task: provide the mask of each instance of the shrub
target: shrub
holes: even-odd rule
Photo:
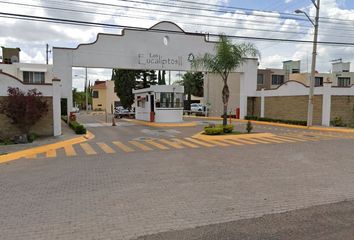
[[[300,125],[305,126],[307,125],[307,121],[297,120],[287,120],[281,119],[263,118],[255,116],[246,116],[245,119],[248,120],[253,120],[260,121],[271,122],[282,123],[296,125]]]
[[[232,124],[228,124],[228,125],[223,126],[225,125],[218,125],[215,127],[222,128],[224,133],[231,133],[233,131],[234,127]]]
[[[206,128],[204,129],[204,133],[207,135],[219,135],[223,133],[223,128],[218,127],[214,127],[212,128]]]
[[[250,120],[247,122],[246,129],[247,133],[251,133],[251,132],[253,128],[251,121]]]
[[[29,142],[32,142],[39,137],[38,136],[36,133],[29,133],[27,137]]]
[[[341,127],[345,126],[345,125],[341,117],[335,117],[331,122],[332,125],[334,126]]]
[[[82,125],[79,123],[75,121],[71,121],[69,124],[69,126],[73,129],[76,134],[85,134],[86,132],[86,128]]]

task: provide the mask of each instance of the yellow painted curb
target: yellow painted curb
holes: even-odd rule
[[[19,151],[3,155],[0,156],[0,164],[19,159],[26,156],[33,155],[41,153],[46,152],[49,150],[55,150],[63,147],[69,145],[78,144],[76,143],[81,143],[94,138],[95,137],[91,132],[87,131],[85,135],[62,141],[61,141],[54,143],[36,147],[29,149]]]
[[[276,135],[269,133],[258,133],[246,134],[248,133],[242,134],[238,134],[220,135],[207,135],[203,134],[203,131],[192,136],[192,138],[195,138],[203,140],[221,140],[244,139],[248,139],[264,137],[272,137],[276,136]]]
[[[175,123],[163,123],[149,122],[138,120],[129,119],[125,119],[125,121],[127,121],[143,125],[147,126],[158,127],[190,127],[197,126],[197,122],[193,122]]]
[[[305,126],[288,124],[280,123],[268,122],[260,121],[250,120],[252,124],[253,123],[263,125],[277,126],[282,127],[290,128],[303,129],[313,130],[324,131],[334,132],[347,133],[353,133],[354,135],[354,129],[342,128],[319,127],[314,126],[310,127]],[[183,117],[196,118],[201,118],[211,120],[222,120],[222,118],[220,117],[209,117],[185,116]],[[248,121],[249,120],[236,119],[232,119],[232,122],[238,122],[247,123]],[[229,118],[228,121],[229,123]]]

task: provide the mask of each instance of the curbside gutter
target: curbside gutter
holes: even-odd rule
[[[327,127],[315,126],[308,127],[306,126],[288,124],[280,123],[268,122],[251,120],[249,122],[262,125],[266,125],[282,127],[289,128],[304,129],[311,130],[324,131],[333,132],[346,133],[350,133],[354,134],[354,129],[344,128]],[[211,117],[189,116],[185,116],[183,117],[190,118],[200,118],[210,120],[222,120],[222,118],[220,117]],[[250,120],[235,119],[232,119],[232,122],[239,122],[246,123]]]
[[[66,146],[84,142],[92,139],[95,137],[91,132],[87,131],[85,135],[78,137],[53,143],[32,148],[11,153],[3,155],[0,156],[0,164],[19,159],[27,156],[46,152],[49,150],[55,150]]]

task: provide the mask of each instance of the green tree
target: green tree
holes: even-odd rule
[[[113,69],[112,74],[112,80],[114,80],[115,84],[115,91],[120,99],[122,106],[127,109],[131,109],[131,107],[134,102],[134,95],[132,91],[136,86],[136,81],[137,71],[133,70],[119,69]]]
[[[203,73],[201,72],[187,72],[182,76],[182,80],[178,81],[177,84],[184,86],[184,91],[187,96],[187,110],[190,110],[191,98],[192,95],[199,97],[203,97]]]
[[[208,54],[208,53],[203,56],[196,57],[192,62],[192,67],[196,69],[204,69],[210,72],[220,75],[223,83],[222,95],[223,109],[223,125],[227,125],[227,112],[228,104],[230,93],[229,88],[227,83],[229,74],[233,71],[238,67],[242,65],[246,57],[250,56],[254,57],[257,56],[261,56],[258,50],[253,44],[249,43],[235,44],[230,41],[225,35],[221,35],[218,43],[216,43],[215,54]]]
[[[158,85],[166,85],[165,78],[165,70],[159,70],[158,73]]]
[[[155,70],[139,70],[134,72],[136,72],[136,77],[139,84],[138,87],[141,88],[147,88],[151,86],[151,85],[155,85],[158,84],[158,80],[157,82],[158,77],[156,74]]]

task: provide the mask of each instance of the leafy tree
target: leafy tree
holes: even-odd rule
[[[190,108],[191,100],[191,96],[193,95],[198,97],[202,97],[203,95],[203,73],[201,72],[187,72],[182,76],[182,80],[178,81],[177,84],[184,86],[184,91],[186,95],[187,93],[187,103],[188,101],[187,107],[188,111]]]
[[[134,95],[132,91],[136,86],[136,77],[138,74],[138,72],[134,70],[118,69],[113,69],[112,74],[112,80],[114,80],[115,84],[115,91],[120,99],[122,106],[127,109],[130,109],[132,105],[134,102]]]
[[[39,119],[46,115],[48,111],[48,104],[41,92],[37,91],[37,89],[31,89],[26,93],[18,88],[9,87],[7,91],[9,95],[0,102],[0,112],[4,114],[11,119],[13,124],[24,134],[28,134],[32,126],[37,123]]]
[[[159,70],[158,73],[158,85],[166,85],[165,78],[165,70]]]
[[[227,125],[227,110],[230,93],[229,88],[227,83],[230,72],[234,70],[238,67],[242,65],[245,60],[245,57],[250,56],[259,56],[260,54],[256,47],[252,43],[235,44],[230,41],[225,35],[221,35],[218,43],[216,43],[215,54],[208,54],[208,53],[203,56],[196,57],[192,62],[192,66],[196,69],[200,68],[220,75],[223,83],[222,95],[223,109],[223,125]]]
[[[159,83],[157,82],[158,76],[156,75],[155,70],[139,70],[137,71],[136,72],[136,76],[137,80],[139,83],[138,87],[141,88],[147,88],[151,86],[151,85],[155,85]]]
[[[73,95],[73,104],[74,106],[77,105],[82,109],[86,108],[86,92],[78,92],[76,88],[75,87],[72,91]],[[88,95],[88,104],[92,104],[92,96],[90,88],[87,93]]]

